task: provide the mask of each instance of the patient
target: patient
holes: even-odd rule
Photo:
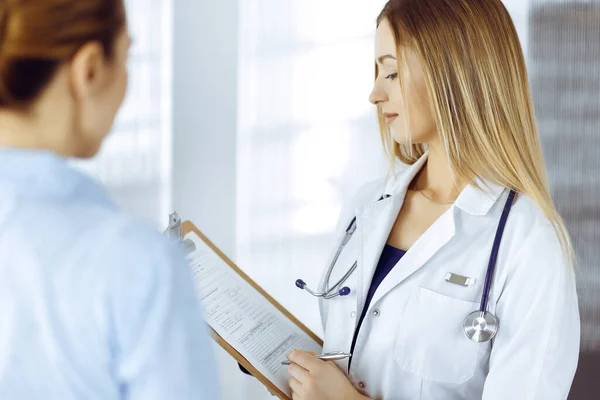
[[[108,133],[126,92],[127,80],[126,62],[130,44],[123,0],[0,0],[0,399],[147,399],[218,399],[216,374],[207,333],[186,262],[178,245],[120,211],[102,185],[69,166],[68,159],[94,157]]]

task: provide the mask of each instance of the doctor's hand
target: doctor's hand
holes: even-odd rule
[[[291,376],[289,383],[292,390],[292,400],[302,400],[306,399],[315,400],[336,400],[340,399],[349,400],[364,400],[369,399],[357,391],[345,375],[339,369],[335,363],[331,361],[326,362],[315,357],[316,353],[296,349],[288,355],[288,359],[291,363],[288,369]]]

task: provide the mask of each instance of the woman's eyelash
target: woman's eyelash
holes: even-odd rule
[[[398,75],[397,73],[393,73],[388,75],[385,77],[385,79],[392,80],[396,79]]]

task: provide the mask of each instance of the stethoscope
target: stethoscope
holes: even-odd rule
[[[488,341],[495,337],[499,326],[498,320],[492,313],[487,311],[488,301],[500,244],[508,216],[517,193],[511,189],[503,210],[496,233],[487,269],[485,281],[479,309],[469,314],[465,319],[463,323],[463,330],[466,336],[474,342],[480,343]],[[357,268],[357,261],[355,261],[351,267],[333,286],[329,286],[330,277],[337,261],[340,255],[356,230],[356,217],[354,217],[347,228],[344,236],[329,266],[324,281],[326,289],[322,292],[316,292],[307,287],[306,283],[299,278],[296,282],[296,286],[301,289],[305,290],[314,296],[329,299],[339,296],[348,296],[351,292],[350,288],[346,286],[340,288]],[[391,196],[388,195],[380,197],[379,201]]]

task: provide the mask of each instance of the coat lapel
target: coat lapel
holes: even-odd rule
[[[357,216],[357,226],[361,227],[358,231],[359,247],[363,251],[359,251],[358,258],[358,265],[359,263],[357,284],[358,288],[357,297],[357,310],[362,310],[369,287],[382,250],[386,242],[395,220],[395,217],[398,213],[402,205],[403,199],[398,200],[396,197],[390,197],[371,204],[361,215]]]
[[[361,209],[357,211],[357,226],[358,246],[359,250],[358,255],[357,284],[358,288],[357,295],[357,310],[362,310],[376,268],[383,249],[386,243],[392,228],[403,204],[407,189],[410,183],[426,162],[427,156],[426,154],[414,164],[396,176],[388,180],[382,194],[382,198],[367,204]]]
[[[461,193],[457,200],[445,213],[441,215],[413,245],[381,283],[373,297],[370,303],[369,309],[373,307],[379,300],[394,288],[406,280],[424,265],[443,247],[455,236],[455,213],[462,211],[475,215],[485,215],[497,201],[506,189],[489,181],[478,179],[472,184],[467,186]],[[386,240],[390,233],[391,227],[387,232]],[[381,255],[382,245],[377,254]],[[375,270],[371,269],[371,278]]]
[[[453,205],[432,224],[429,228],[413,245],[381,283],[374,295],[369,308],[371,308],[384,296],[395,287],[403,282],[418,270],[426,263],[445,245],[451,240],[455,233],[455,225],[454,214],[455,206]]]

